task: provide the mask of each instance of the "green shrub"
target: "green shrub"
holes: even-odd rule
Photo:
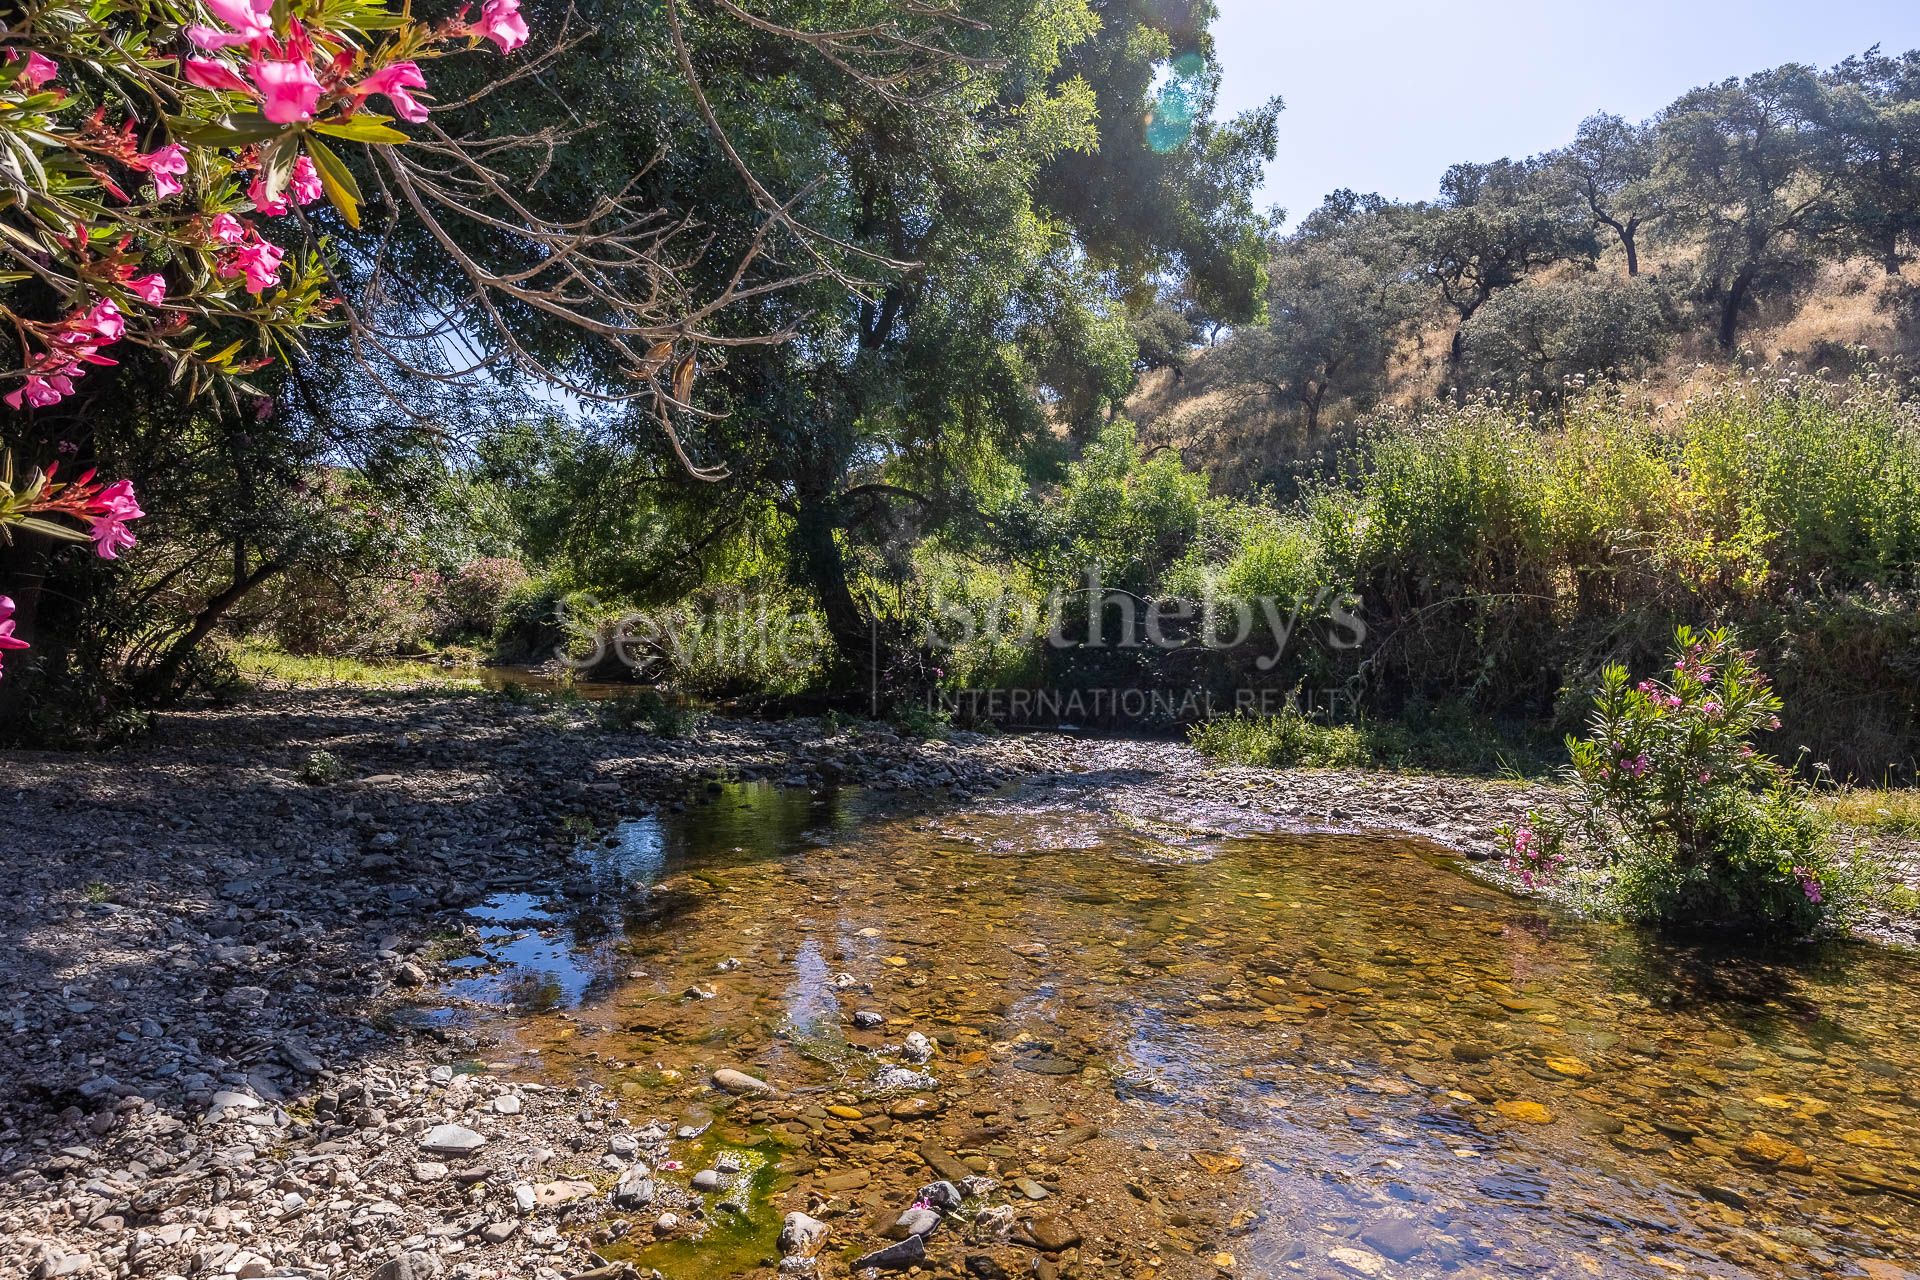
[[[1241,715],[1203,722],[1190,729],[1189,743],[1206,756],[1226,763],[1273,768],[1303,767],[1359,767],[1373,762],[1363,732],[1352,726],[1329,726],[1317,723],[1292,702],[1278,714],[1263,717]]]
[[[1672,337],[1657,286],[1643,278],[1630,280],[1584,275],[1554,280],[1525,282],[1499,292],[1470,319],[1462,330],[1470,385],[1492,387],[1508,393],[1534,393],[1555,400],[1587,378],[1607,375],[1636,377],[1664,353]]]
[[[552,656],[567,637],[560,621],[562,602],[572,590],[571,584],[559,577],[548,575],[525,580],[513,586],[499,604],[492,636],[494,656],[501,661],[514,662],[540,661]]]
[[[1781,704],[1764,675],[1725,629],[1699,636],[1684,627],[1677,631],[1671,677],[1634,682],[1618,663],[1604,671],[1587,738],[1569,740],[1571,798],[1558,810],[1529,816],[1528,824],[1506,831],[1509,869],[1527,886],[1566,877],[1579,899],[1598,913],[1677,929],[1803,936],[1845,920],[1860,905],[1872,878],[1860,854],[1842,852],[1807,786],[1751,745],[1756,734],[1778,728]]]
[[[530,579],[525,567],[517,560],[501,557],[481,557],[468,562],[444,579],[439,623],[445,637],[477,636],[491,638],[498,627],[504,607],[518,589]]]
[[[635,694],[605,699],[598,703],[597,714],[603,727],[618,730],[631,730],[643,727],[657,736],[669,738],[681,738],[697,730],[707,719],[706,713],[686,702],[665,697],[656,690],[648,689]]]
[[[308,754],[298,771],[299,780],[309,785],[328,785],[343,780],[349,772],[345,763],[332,753],[322,750],[317,750]]]

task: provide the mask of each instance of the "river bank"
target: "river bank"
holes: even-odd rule
[[[879,725],[709,723],[682,739],[605,729],[587,707],[494,698],[309,691],[259,694],[234,707],[169,714],[150,738],[101,756],[16,753],[4,758],[4,867],[11,891],[0,902],[0,937],[10,958],[0,1018],[0,1271],[27,1276],[382,1276],[575,1276],[596,1267],[590,1232],[609,1181],[628,1165],[633,1118],[603,1081],[487,1070],[486,1046],[459,1025],[408,1017],[471,940],[459,914],[502,892],[563,876],[579,843],[639,814],[698,812],[724,779],[756,779],[798,788],[862,787],[910,812],[955,810],[1007,783],[1027,779],[1148,838],[1289,830],[1404,831],[1483,857],[1497,827],[1543,797],[1537,785],[1391,775],[1218,769],[1180,745],[1029,735],[916,740]]]

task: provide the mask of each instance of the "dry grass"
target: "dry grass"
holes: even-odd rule
[[[1860,830],[1920,838],[1920,789],[1850,789],[1831,794],[1822,803],[1835,821]]]

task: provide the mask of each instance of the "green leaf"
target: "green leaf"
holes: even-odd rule
[[[62,540],[77,541],[87,541],[90,535],[86,531],[78,530],[34,517],[24,516],[18,518],[14,523],[20,528]]]
[[[402,144],[411,141],[410,136],[400,131],[387,127],[384,122],[392,118],[381,116],[359,116],[347,122],[319,124],[312,126],[313,131],[355,142],[386,145]]]
[[[268,120],[258,112],[242,112],[206,121],[176,119],[169,122],[171,131],[176,138],[198,145],[213,146],[242,146],[256,143],[281,135],[286,127]]]
[[[360,224],[359,208],[362,197],[354,177],[337,155],[316,137],[307,136],[306,147],[315,164],[328,198],[351,227],[358,228]]]

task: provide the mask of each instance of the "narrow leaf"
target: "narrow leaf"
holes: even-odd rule
[[[313,159],[324,189],[331,202],[351,227],[360,227],[359,209],[361,196],[357,183],[350,171],[337,155],[317,138],[309,135],[306,140],[307,151]]]

